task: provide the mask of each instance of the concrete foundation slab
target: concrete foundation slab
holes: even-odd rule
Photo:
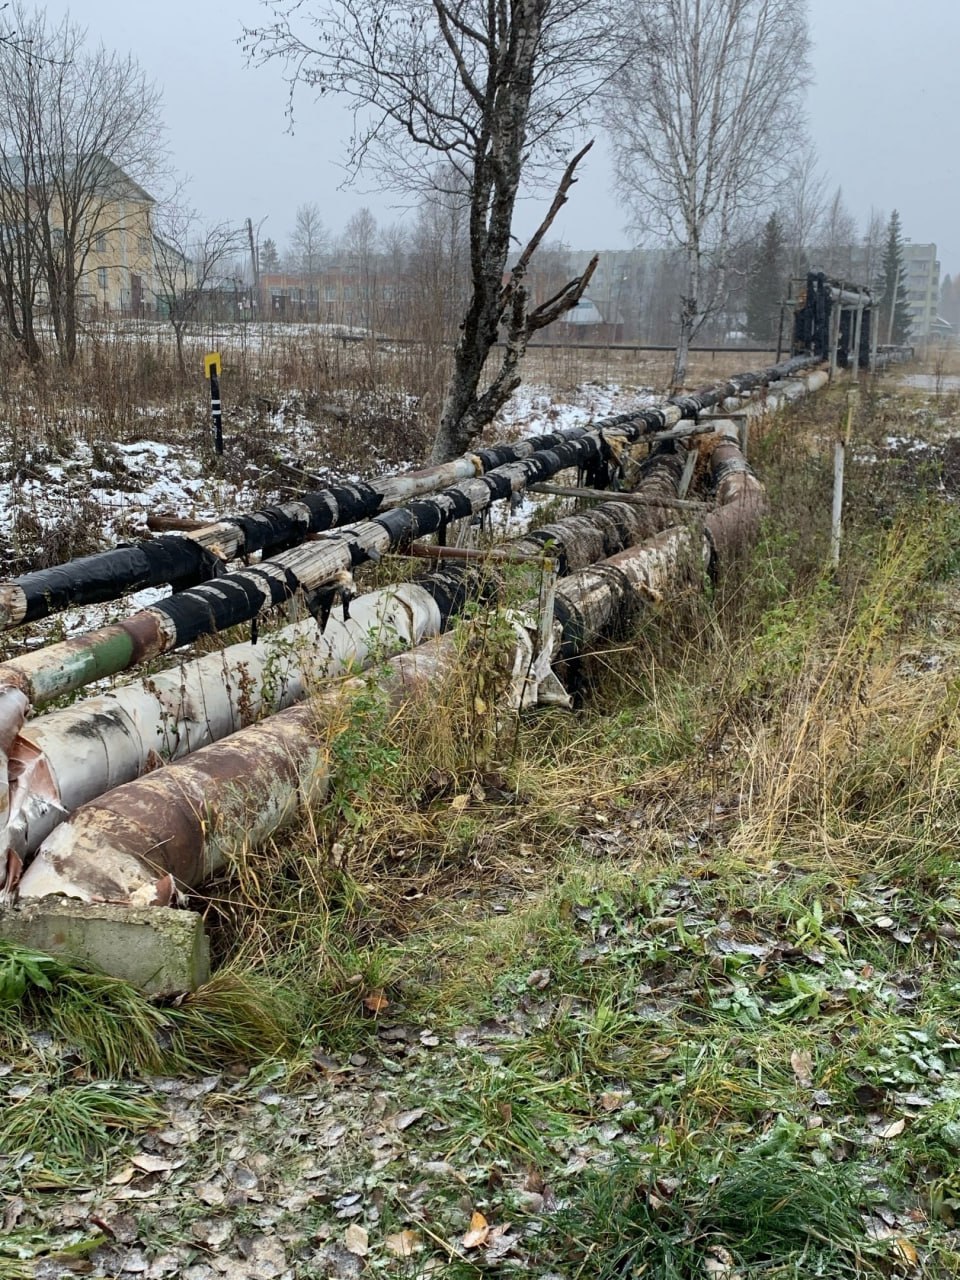
[[[194,989],[210,978],[209,946],[200,914],[171,908],[89,904],[65,898],[49,898],[0,909],[0,936],[19,945],[81,963],[124,980],[151,996],[171,995]]]

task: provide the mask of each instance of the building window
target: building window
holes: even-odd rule
[[[96,253],[101,254],[106,252],[106,234],[102,232],[98,232],[95,236],[94,245],[94,249]]]
[[[138,251],[140,255],[147,255],[150,251],[150,242],[148,237],[144,236],[138,236]]]
[[[108,278],[107,268],[103,267],[97,268],[97,274],[98,284],[100,288],[105,290],[107,288]]]

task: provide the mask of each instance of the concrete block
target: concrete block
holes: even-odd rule
[[[175,994],[195,989],[210,977],[209,945],[199,913],[162,907],[129,907],[120,905],[88,904],[61,897],[51,897],[0,909],[0,937],[44,953],[64,957],[126,981],[150,996]]]

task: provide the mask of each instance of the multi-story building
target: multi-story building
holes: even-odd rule
[[[940,290],[940,265],[935,244],[918,244],[907,241],[903,245],[904,283],[911,320],[910,339],[916,341],[928,338],[936,327]]]
[[[108,194],[93,203],[94,222],[81,278],[82,303],[99,315],[116,314],[132,316],[151,314],[157,302],[154,262],[153,221],[154,199],[118,167],[110,165]]]
[[[0,165],[0,221],[11,281],[34,279],[35,302],[40,311],[48,304],[47,281],[55,271],[66,281],[76,269],[76,302],[79,311],[143,315],[155,302],[153,219],[154,199],[120,168],[102,157],[84,166],[84,174],[65,184],[71,204],[65,210],[55,193],[40,201],[32,178],[25,176],[25,164],[16,157],[5,157]],[[66,260],[65,223],[71,227],[70,262]]]

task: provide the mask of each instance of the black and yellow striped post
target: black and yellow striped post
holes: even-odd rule
[[[221,357],[219,352],[214,352],[206,355],[204,360],[205,374],[210,381],[211,407],[214,431],[214,442],[215,452],[219,455],[223,454],[222,408],[219,378],[221,367]]]

